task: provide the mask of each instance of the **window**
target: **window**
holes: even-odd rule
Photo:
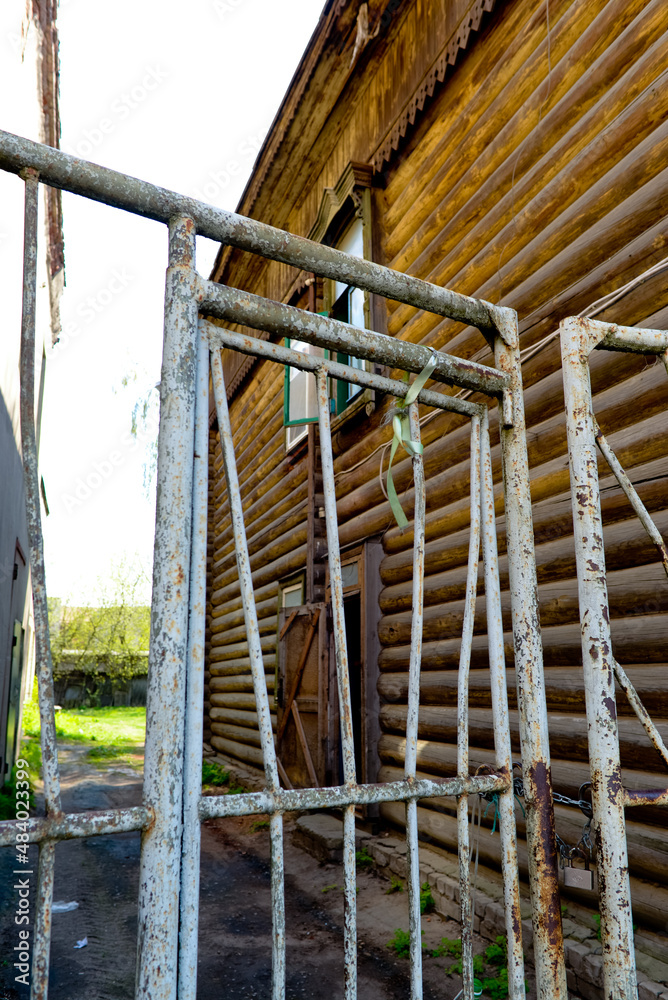
[[[286,365],[285,372],[284,395],[284,424],[286,428],[286,448],[290,449],[307,436],[307,424],[318,420],[316,383],[312,374]],[[324,355],[322,349],[299,341],[291,341],[286,337],[285,345],[293,350],[318,356]]]
[[[300,575],[289,580],[279,584],[279,609],[297,607],[304,605],[304,574]]]
[[[330,297],[333,301],[328,314],[333,318],[361,328],[365,328],[365,292],[353,286],[348,286],[341,282],[336,281],[331,283]],[[338,249],[357,257],[364,258],[364,238],[363,223],[361,219],[355,218],[337,245]],[[349,383],[332,380],[332,409],[335,414],[339,414],[363,391],[360,387]],[[361,369],[365,368],[365,362],[345,354],[337,354],[336,361]]]
[[[371,187],[374,171],[366,164],[349,163],[335,187],[324,189],[317,218],[308,235],[308,239],[331,246],[363,259],[373,259],[371,235]],[[376,299],[365,292],[341,281],[324,281],[322,289],[322,303],[317,307],[315,292],[309,306],[311,310],[322,309],[320,313],[364,329],[373,326],[369,316],[374,313],[374,329],[382,329],[382,318],[376,314],[378,310]],[[286,449],[291,449],[307,437],[307,425],[318,420],[315,381],[312,375],[285,367],[284,422],[286,430]],[[367,414],[374,405],[374,391],[331,379],[330,397],[332,414],[337,418],[347,410],[350,415],[357,414],[365,405]],[[364,370],[368,363],[345,354],[337,354],[335,360]],[[286,340],[286,347],[314,354],[323,353],[301,342]]]

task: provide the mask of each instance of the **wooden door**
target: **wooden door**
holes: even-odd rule
[[[327,628],[327,607],[324,603],[282,608],[279,613],[278,672],[276,696],[277,718],[277,752],[282,765],[293,787],[320,787],[331,784],[332,773],[331,716],[328,641]]]

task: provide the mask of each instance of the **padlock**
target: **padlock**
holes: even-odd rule
[[[589,861],[587,856],[583,850],[576,848],[570,852],[569,856],[564,857],[564,885],[570,887],[593,891],[593,873],[589,868]],[[585,869],[573,868],[572,861],[575,856],[581,856],[585,863]]]

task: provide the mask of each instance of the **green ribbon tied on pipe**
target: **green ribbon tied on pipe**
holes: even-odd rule
[[[434,354],[430,360],[411,385],[405,398],[397,401],[397,405],[392,414],[393,437],[387,474],[387,494],[392,512],[399,527],[403,528],[408,524],[408,520],[400,504],[392,476],[392,464],[400,444],[410,456],[423,455],[423,446],[420,442],[412,440],[410,436],[409,415],[408,408],[415,400],[427,381],[431,376],[437,364],[438,357]]]

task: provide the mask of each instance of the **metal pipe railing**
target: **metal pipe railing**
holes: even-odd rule
[[[208,508],[209,434],[209,349],[207,337],[200,326],[197,340],[192,534],[186,686],[184,765],[184,823],[182,847],[179,933],[178,1000],[195,1000],[197,987],[201,827],[199,815],[199,804],[202,786],[202,753],[203,731]]]
[[[34,167],[44,183],[167,224],[173,216],[193,218],[199,235],[335,280],[429,311],[471,324],[483,330],[494,330],[504,310],[489,303],[442,288],[422,280],[285,232],[263,223],[207,204],[138,179],[74,157],[55,149],[0,130],[0,168],[18,174],[24,167]]]
[[[166,279],[164,341],[160,388],[160,411],[152,606],[147,697],[147,721],[144,769],[144,805],[153,812],[153,822],[143,833],[139,880],[137,973],[136,992],[138,997],[150,996],[154,1000],[173,1000],[177,977],[179,907],[183,813],[183,771],[185,711],[185,669],[187,650],[193,482],[194,418],[195,406],[195,361],[197,345],[197,309],[194,291],[195,227],[188,218],[174,218],[169,227],[169,262]]]

